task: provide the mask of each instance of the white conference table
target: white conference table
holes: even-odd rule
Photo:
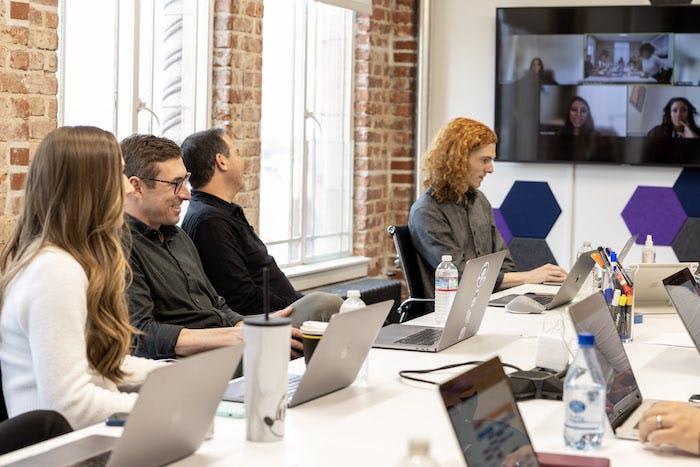
[[[498,354],[502,361],[527,369],[535,367],[536,334],[560,324],[564,324],[566,341],[575,342],[575,334],[565,308],[548,311],[540,315],[511,315],[501,308],[489,308],[478,334],[437,354],[379,349],[370,351],[368,386],[354,385],[287,411],[284,440],[276,443],[254,443],[245,441],[245,419],[216,417],[214,438],[204,442],[195,454],[174,464],[180,466],[202,466],[260,465],[293,466],[396,465],[407,452],[407,439],[417,436],[429,439],[433,456],[441,466],[461,466],[465,464],[435,386],[403,381],[398,376],[399,370],[429,368],[471,360],[484,360]],[[695,348],[645,344],[659,333],[680,333],[685,331],[677,315],[645,316],[644,324],[636,325],[634,342],[625,345],[644,397],[686,401],[691,394],[700,391],[700,356]],[[532,400],[518,403],[536,451],[567,453],[562,437],[563,407],[559,401]],[[592,454],[610,458],[614,465],[698,465],[698,458],[671,449],[655,450],[636,442],[615,439],[608,427],[601,450]],[[100,424],[0,457],[0,465],[34,454],[89,434],[119,435],[121,429]],[[529,285],[496,294],[531,291],[555,290],[552,286]],[[463,367],[432,376],[435,381],[442,381],[467,369]],[[303,371],[303,358],[290,363],[290,370]],[[430,323],[430,315],[415,321]]]

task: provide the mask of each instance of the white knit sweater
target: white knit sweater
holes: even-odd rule
[[[88,280],[83,268],[69,253],[56,247],[45,247],[11,282],[6,291],[0,314],[0,361],[2,372],[2,387],[9,415],[13,416],[33,409],[53,409],[64,415],[75,430],[100,421],[117,411],[130,411],[136,399],[136,394],[121,393],[113,382],[98,375],[89,364],[86,354],[85,330],[87,315],[86,295]],[[129,374],[127,384],[137,384],[143,381],[147,373],[163,363],[127,356],[122,365]]]

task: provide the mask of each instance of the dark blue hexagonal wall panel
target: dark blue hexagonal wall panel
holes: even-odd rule
[[[545,239],[562,211],[547,182],[515,181],[500,207],[501,212],[513,236],[517,237],[538,238]]]
[[[688,217],[700,217],[700,168],[684,168],[678,178],[673,187],[676,194]]]
[[[493,210],[496,226],[498,230],[503,238],[506,244],[509,244],[513,236],[499,208],[494,208]]]
[[[557,264],[555,259],[545,239],[513,237],[509,245],[509,249],[516,265],[517,271],[527,271],[538,267],[548,263]]]
[[[690,217],[685,222],[672,243],[672,247],[679,261],[687,262],[694,261],[700,261],[700,218],[696,217]]]
[[[621,214],[630,232],[638,234],[637,243],[643,245],[647,234],[652,234],[655,245],[671,245],[678,232],[687,218],[684,210],[673,189],[669,187],[638,186],[635,190]]]

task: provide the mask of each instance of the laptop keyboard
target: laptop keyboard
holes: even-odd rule
[[[106,466],[111,455],[112,451],[107,451],[97,455],[81,461],[71,465],[74,467],[102,467]]]
[[[443,332],[443,328],[427,328],[420,331],[400,339],[394,342],[395,343],[407,344],[416,345],[425,345],[427,346],[435,344],[439,339]]]
[[[302,377],[302,375],[289,375],[288,380],[288,389],[287,391],[288,399],[292,399],[291,398],[299,387]]]
[[[553,295],[546,295],[528,294],[527,297],[532,299],[542,305],[547,305],[551,303],[554,297]]]

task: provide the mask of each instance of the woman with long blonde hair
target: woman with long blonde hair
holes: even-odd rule
[[[434,272],[441,260],[442,255],[451,255],[453,263],[461,273],[466,262],[473,258],[508,249],[496,226],[493,211],[489,202],[479,188],[486,176],[494,171],[493,163],[496,156],[497,135],[488,127],[477,121],[465,118],[455,118],[441,129],[424,159],[423,170],[424,184],[428,190],[412,205],[409,216],[409,227],[412,240],[421,258],[420,265],[425,292],[428,297],[433,297]],[[494,289],[502,289],[526,283],[537,283],[545,281],[563,281],[567,273],[558,266],[548,264],[530,271],[516,272],[514,260],[508,252]]]
[[[137,394],[121,393],[116,385],[140,383],[149,371],[162,364],[128,356],[132,333],[125,298],[125,283],[128,270],[122,247],[122,230],[126,190],[130,187],[123,174],[123,162],[119,144],[112,134],[94,127],[63,127],[52,132],[39,144],[29,168],[24,205],[14,230],[0,256],[0,295],[2,302],[0,314],[0,363],[2,367],[2,384],[9,416],[36,409],[53,409],[63,414],[75,429],[106,419],[113,412],[131,410]]]

